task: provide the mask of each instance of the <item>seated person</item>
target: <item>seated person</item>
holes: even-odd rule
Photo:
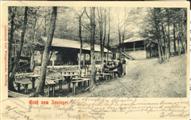
[[[109,68],[107,65],[105,59],[104,62],[102,69],[102,72],[106,72],[110,69]]]

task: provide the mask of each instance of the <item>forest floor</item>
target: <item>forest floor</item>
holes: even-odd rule
[[[148,59],[140,60],[128,61],[127,66],[127,75],[123,76],[123,77],[102,82],[100,85],[94,87],[94,89],[90,92],[77,93],[76,97],[131,97],[185,97],[186,95],[186,57],[187,56],[183,55],[182,56],[178,56],[172,57],[170,58],[169,62],[163,63],[162,64],[158,63],[158,59]]]

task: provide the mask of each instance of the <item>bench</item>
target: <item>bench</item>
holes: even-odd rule
[[[31,84],[32,84],[30,80],[26,79],[22,79],[20,80],[16,80],[15,82],[17,86],[18,90],[19,93],[20,91],[20,86],[23,85],[25,90],[25,94],[29,93],[28,92],[28,85]]]
[[[50,89],[52,88],[53,95],[54,97],[55,91],[55,85],[56,85],[55,81],[51,80],[46,80],[46,82],[45,82],[48,87],[48,96],[50,96]]]
[[[8,97],[24,97],[22,98],[26,97],[30,97],[27,95],[16,92],[8,90]]]
[[[112,79],[112,77],[113,77],[111,73],[103,73],[105,72],[97,74],[98,78],[104,80],[102,79],[107,80]]]
[[[55,78],[57,79],[52,79],[52,81],[54,81],[57,86],[58,83],[59,87],[59,90],[62,90],[62,84],[64,80],[65,79],[59,78]]]
[[[86,82],[88,83],[84,85],[89,87],[90,83],[89,85],[90,79],[88,78],[81,78],[78,80],[72,81],[73,86],[73,90],[72,91],[74,96],[76,92],[76,83],[84,83],[82,82],[86,83]]]

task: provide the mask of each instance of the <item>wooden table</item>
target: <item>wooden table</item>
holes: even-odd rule
[[[107,72],[110,73],[111,77],[114,78],[115,76],[115,71],[112,70]]]
[[[56,85],[54,81],[52,80],[46,80],[46,82],[45,82],[48,87],[48,96],[50,96],[50,89],[52,88],[53,95],[54,97],[55,91],[55,85]]]
[[[25,90],[26,95],[28,92],[28,85],[31,84],[31,81],[27,79],[21,79],[19,80],[15,80],[15,84],[16,83],[18,88],[18,92],[20,92],[20,86],[23,85]]]
[[[32,89],[35,89],[35,83],[36,79],[40,77],[41,76],[36,74],[32,74],[27,77],[32,78],[30,79],[32,83]]]
[[[116,74],[118,74],[118,70],[116,69],[112,70],[114,73],[114,77],[116,78],[117,77]]]
[[[63,74],[62,76],[64,77],[68,84],[68,89],[70,92],[70,87],[71,81],[73,77],[78,76],[77,74]]]
[[[51,79],[55,82],[59,81],[58,82],[59,86],[59,90],[63,89],[62,88],[62,84],[63,78],[57,78],[55,79]]]
[[[74,80],[72,80],[73,87],[72,92],[74,96],[76,92],[76,83],[88,82],[87,86],[89,87],[89,83],[90,79],[88,78],[77,78]]]
[[[108,73],[103,72],[103,73],[96,74],[99,75],[101,77],[102,77],[107,80],[110,79],[108,78],[112,76],[110,75],[112,74]]]

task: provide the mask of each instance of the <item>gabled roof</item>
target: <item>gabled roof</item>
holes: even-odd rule
[[[124,40],[124,43],[127,43],[140,41],[145,41],[147,39],[140,37],[135,37],[137,36],[133,37],[132,37],[128,39]]]
[[[67,39],[53,38],[52,45],[54,47],[60,47],[71,48],[80,49],[80,41],[70,40],[72,39]],[[90,44],[83,42],[83,50],[90,50]],[[95,51],[99,52],[100,50],[100,45],[95,44]],[[42,37],[43,41],[46,41],[47,39],[47,37]],[[104,52],[107,52],[107,50],[108,49],[104,48]]]

